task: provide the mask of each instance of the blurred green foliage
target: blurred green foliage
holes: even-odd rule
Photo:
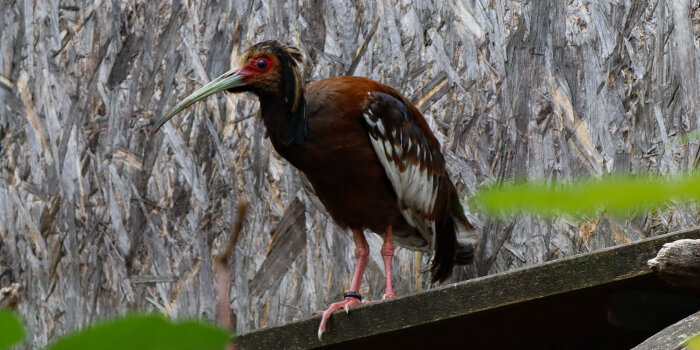
[[[6,310],[0,310],[0,350],[8,349],[10,346],[14,345],[22,340],[24,336],[24,329],[19,319],[12,311]]]
[[[48,347],[49,350],[78,350],[97,349],[106,350],[129,349],[152,350],[222,350],[232,338],[230,332],[222,328],[197,321],[186,321],[174,323],[159,315],[132,315],[114,320],[101,323],[78,332],[67,335]]]
[[[488,215],[495,216],[509,216],[527,213],[548,217],[562,215],[580,216],[594,214],[598,211],[604,210],[613,215],[626,216],[636,211],[656,209],[668,205],[672,200],[678,204],[700,202],[700,172],[668,179],[657,176],[612,175],[599,179],[589,179],[574,181],[570,183],[560,183],[530,182],[488,186],[480,190],[470,201],[473,206]]]
[[[689,350],[700,350],[700,334],[696,334],[696,335],[687,340],[685,344]]]

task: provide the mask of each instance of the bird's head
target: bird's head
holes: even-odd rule
[[[157,122],[150,134],[153,134],[172,117],[189,106],[217,92],[226,91],[233,93],[249,91],[261,96],[277,96],[283,101],[291,113],[296,113],[303,105],[303,83],[298,65],[303,59],[301,52],[296,48],[282,44],[276,41],[263,41],[252,46],[240,57],[240,66],[225,73],[194,92],[179,103]]]

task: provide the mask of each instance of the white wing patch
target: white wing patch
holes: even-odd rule
[[[369,138],[376,153],[388,177],[397,196],[402,214],[407,223],[418,230],[425,239],[431,243],[431,252],[434,248],[435,236],[435,222],[427,217],[433,212],[437,195],[437,177],[429,173],[427,165],[421,168],[420,164],[415,164],[404,157],[404,152],[410,150],[412,146],[416,147],[419,163],[421,159],[420,154],[431,154],[426,150],[422,150],[420,142],[413,142],[409,136],[406,151],[402,147],[402,142],[395,137],[404,138],[401,131],[391,130],[391,140],[388,136],[386,128],[381,119],[373,115],[370,109],[363,115],[368,126],[376,128],[380,133],[377,139],[369,132]]]

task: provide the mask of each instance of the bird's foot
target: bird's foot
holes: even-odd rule
[[[349,314],[349,308],[352,307],[362,305],[363,303],[360,298],[353,296],[346,296],[343,301],[338,302],[331,304],[329,308],[322,313],[323,316],[318,330],[318,335],[319,341],[322,341],[322,335],[325,331],[326,324],[331,315],[336,311],[343,309]]]
[[[372,301],[366,300],[362,302],[364,303],[372,303],[381,302],[386,300],[395,298],[396,296],[396,294],[392,292],[388,293],[386,293],[382,295],[382,299],[376,300],[370,300]]]
[[[396,294],[394,292],[391,292],[383,294],[382,299],[382,300],[391,299],[396,297]]]

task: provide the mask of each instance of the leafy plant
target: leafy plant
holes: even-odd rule
[[[696,334],[696,335],[687,340],[685,343],[689,350],[700,350],[700,334]]]
[[[605,210],[614,215],[627,215],[636,210],[651,210],[668,204],[672,200],[681,203],[688,203],[700,201],[700,173],[669,179],[647,176],[612,175],[600,180],[579,180],[568,184],[536,182],[488,186],[479,191],[471,200],[473,205],[489,215],[515,215],[525,212],[545,216],[569,215],[576,216],[591,214],[599,210]]]
[[[0,350],[8,349],[10,346],[14,345],[22,340],[24,336],[24,329],[19,319],[12,311],[6,310],[0,310]]]
[[[102,323],[70,335],[59,340],[47,349],[52,350],[61,350],[68,349],[72,350],[91,349],[115,350],[120,349],[162,350],[190,350],[223,349],[231,339],[230,333],[224,329],[196,321],[186,321],[173,323],[159,315],[133,315]]]

